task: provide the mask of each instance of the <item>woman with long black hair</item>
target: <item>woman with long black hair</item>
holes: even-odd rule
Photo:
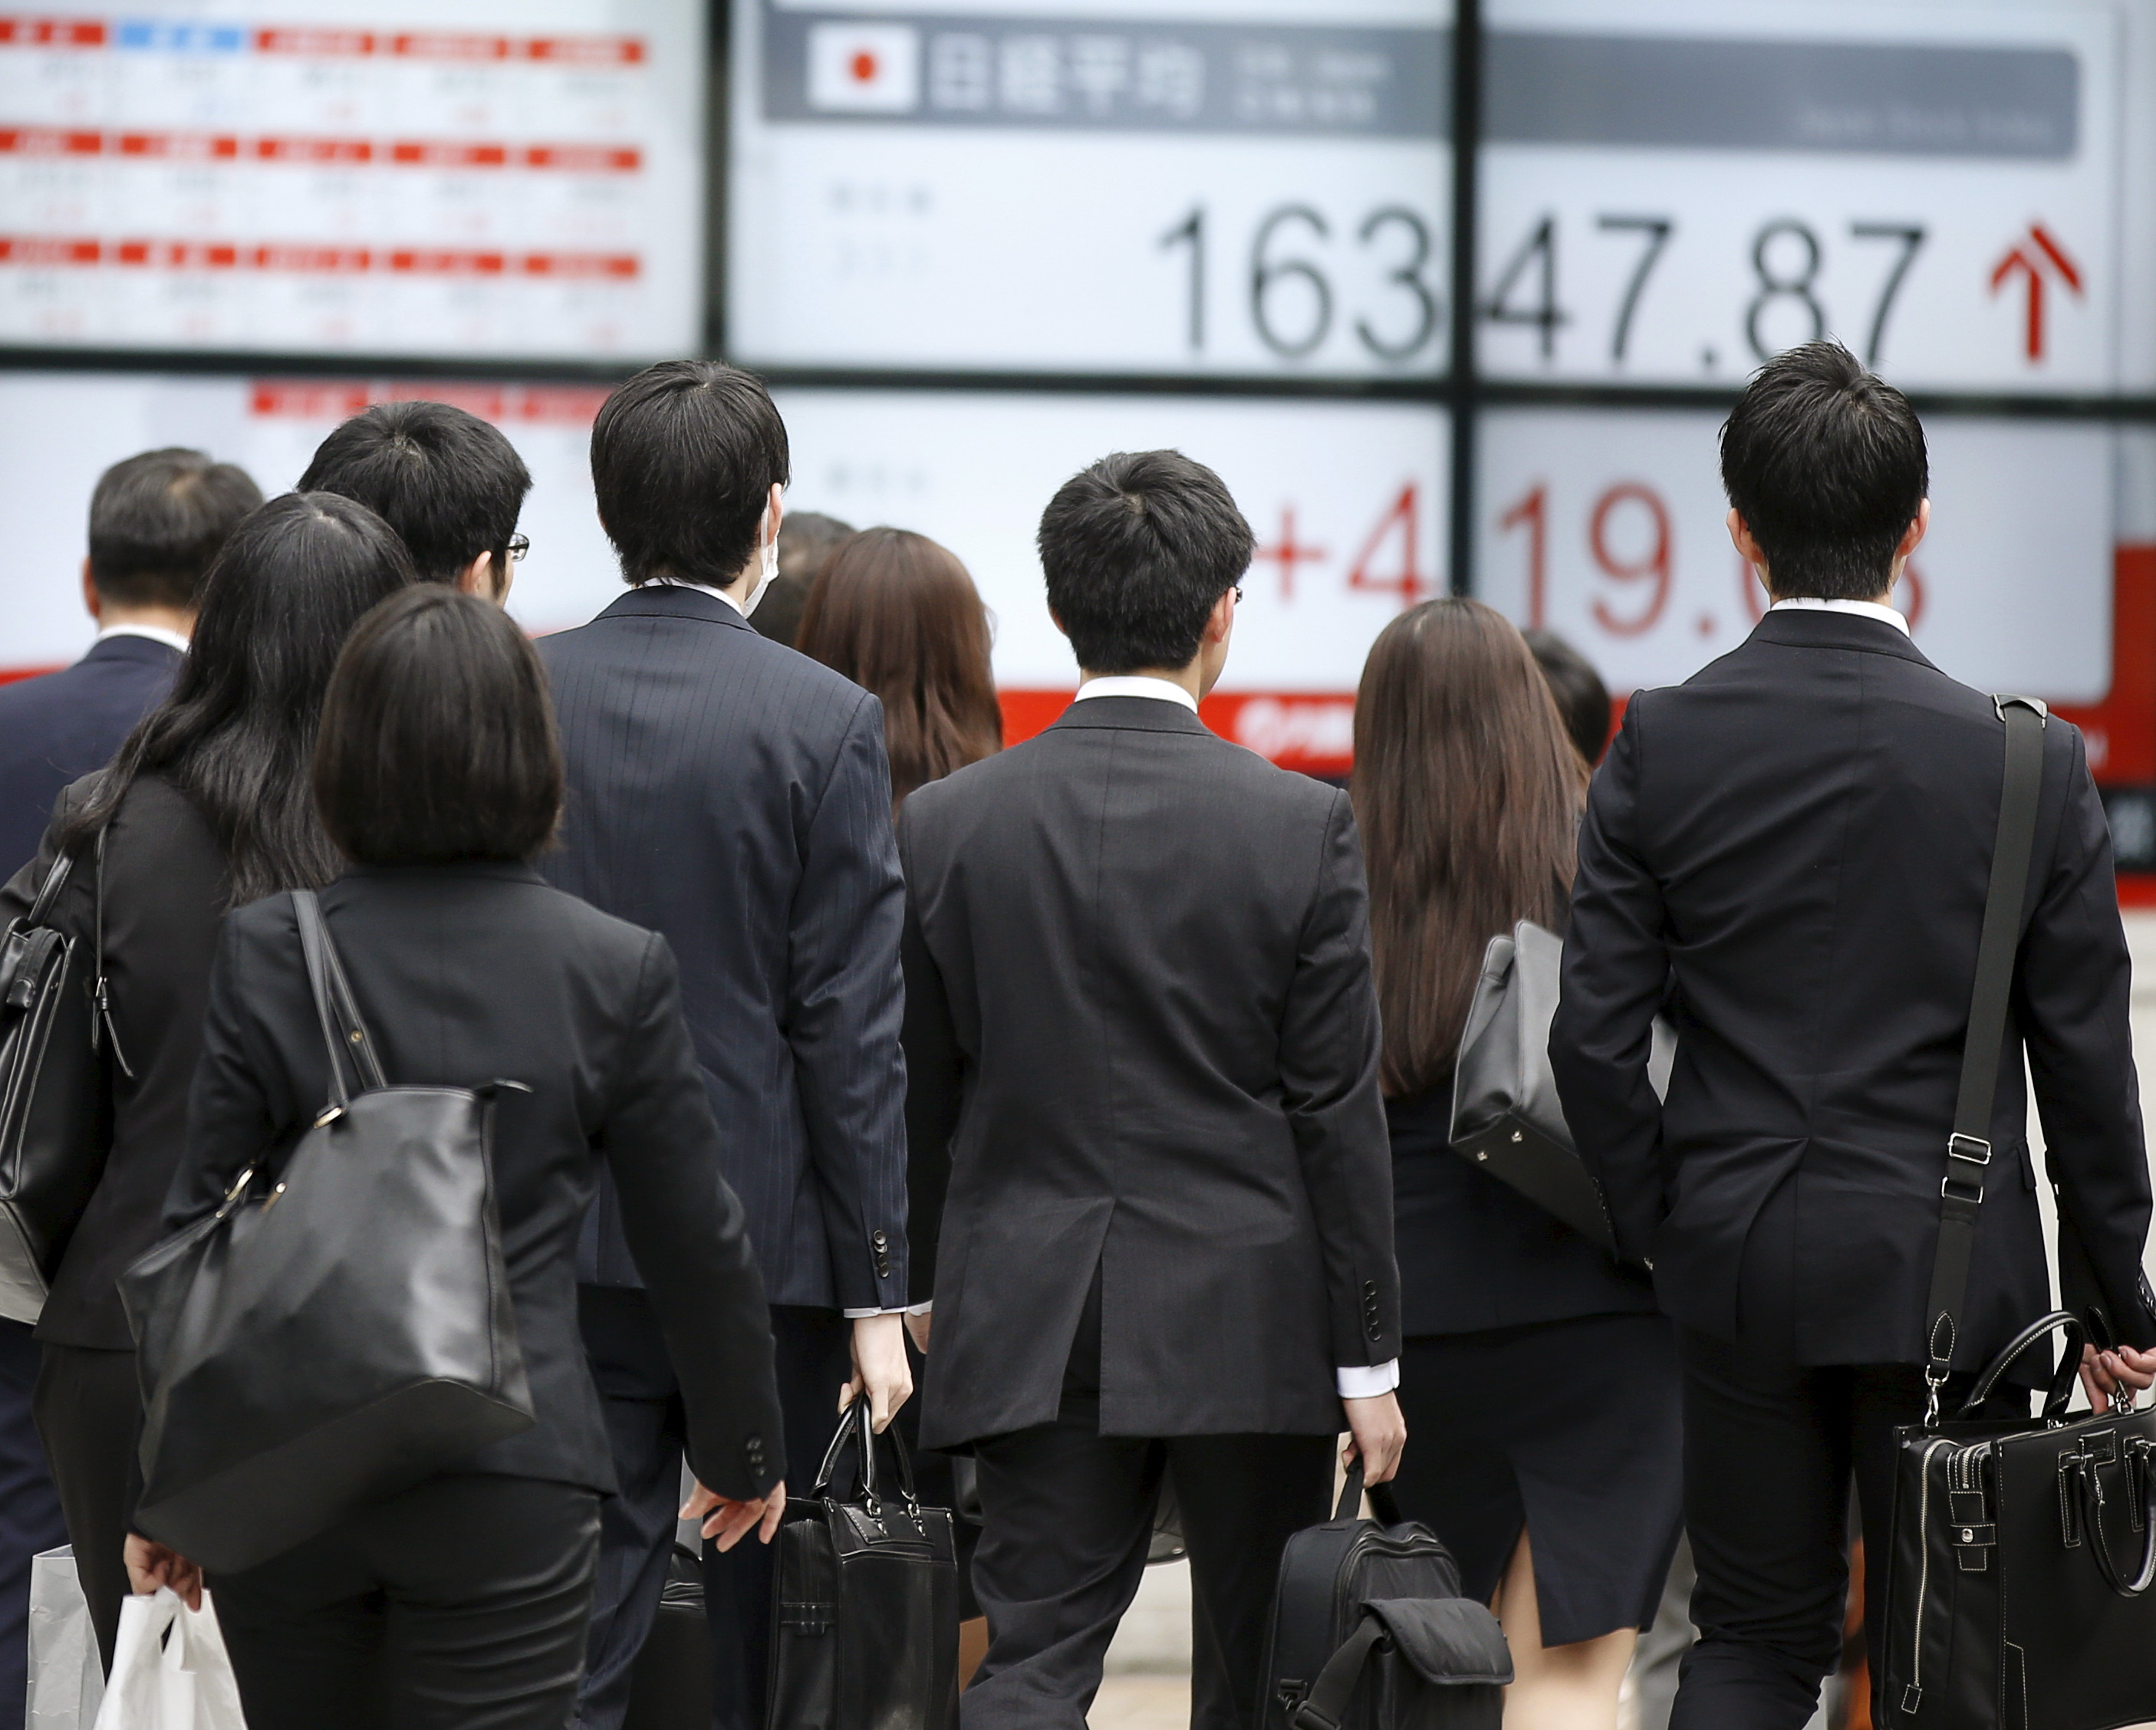
[[[111,1106],[106,1162],[86,1210],[68,1243],[36,1331],[43,1362],[33,1404],[106,1665],[129,1585],[123,1559],[131,1463],[141,1422],[134,1347],[114,1281],[156,1239],[167,1187],[180,1159],[217,937],[228,908],[277,890],[326,883],[341,862],[316,815],[308,774],[325,690],[346,635],[373,604],[416,580],[402,542],[371,510],[332,494],[294,494],[264,504],[240,523],[206,576],[198,624],[168,697],[139,723],[108,767],[66,789],[37,859],[0,891],[0,927],[23,913],[62,851],[77,860],[53,920],[86,947],[98,941],[97,881],[102,850],[102,960],[109,1013],[102,1030]]]
[[[1466,1592],[1494,1603],[1516,1660],[1504,1715],[1508,1730],[1615,1730],[1620,1685],[1639,1627],[1651,1623],[1681,1522],[1681,1425],[1675,1340],[1645,1279],[1450,1148],[1455,1057],[1487,942],[1525,919],[1563,931],[1589,774],[1525,639],[1499,613],[1470,599],[1424,603],[1389,624],[1372,649],[1357,698],[1353,802],[1368,865],[1373,956],[1383,1032],[1381,1072],[1394,1156],[1395,1233],[1404,1309],[1401,1395],[1412,1438],[1394,1488],[1404,1513],[1427,1522],[1456,1553]]]

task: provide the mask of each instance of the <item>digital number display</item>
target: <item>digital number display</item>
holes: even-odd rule
[[[961,8],[740,0],[735,9],[728,338],[737,353],[764,363],[971,370],[1428,375],[1447,359],[1449,4],[1433,0],[990,0]]]
[[[1651,0],[1616,9],[1591,0],[1491,0],[1486,77],[1477,344],[1482,369],[1499,377],[1673,384],[1732,383],[1781,348],[1831,334],[1904,387],[1996,393],[2107,393],[2121,382],[2123,85],[2128,18],[2116,4],[2023,4]]]
[[[1507,408],[1485,415],[1480,453],[1485,508],[1478,529],[1481,593],[1522,625],[1544,624],[1574,642],[1617,691],[1678,682],[1741,641],[1763,614],[1768,599],[1730,543],[1717,464],[1718,414],[1696,412]],[[2098,701],[2112,683],[2117,432],[2105,426],[1935,417],[1926,424],[1932,471],[1932,526],[1895,598],[1921,648],[1950,675],[1983,689],[2035,692],[2061,703]]]
[[[262,10],[116,9],[104,0],[53,0],[33,15],[0,13],[0,342],[31,346],[542,359],[656,357],[693,348],[701,336],[705,8],[679,0],[258,0]]]

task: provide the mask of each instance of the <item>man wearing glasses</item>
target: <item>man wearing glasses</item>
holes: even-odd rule
[[[410,401],[376,404],[339,426],[322,442],[298,485],[299,491],[329,491],[364,504],[382,516],[403,541],[420,575],[501,604],[506,602],[516,563],[529,548],[516,525],[531,480],[521,459],[500,429],[465,410],[439,402]]]

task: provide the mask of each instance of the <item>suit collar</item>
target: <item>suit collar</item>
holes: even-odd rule
[[[1144,696],[1099,696],[1072,703],[1053,725],[1053,729],[1127,730],[1212,736],[1197,714],[1173,701]]]
[[[175,667],[182,658],[180,652],[165,643],[136,634],[116,634],[100,637],[82,657],[82,662],[129,663],[157,667]]]
[[[631,588],[605,608],[599,618],[652,617],[692,619],[749,631],[754,629],[740,610],[722,598],[681,585],[651,583]]]
[[[454,879],[490,878],[544,886],[545,880],[535,865],[521,861],[495,860],[464,860],[391,865],[348,864],[342,876],[346,879],[368,879],[389,881],[408,881],[426,877],[448,877]]]
[[[1927,666],[1933,665],[1908,637],[1886,621],[1845,613],[1792,609],[1768,612],[1755,627],[1749,640],[1794,647],[1851,650],[1885,655]]]

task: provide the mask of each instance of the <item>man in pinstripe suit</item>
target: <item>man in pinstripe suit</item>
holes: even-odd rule
[[[901,1332],[907,1290],[904,1096],[899,944],[904,914],[880,703],[843,677],[757,634],[747,619],[773,571],[789,458],[784,424],[757,380],[720,363],[682,362],[649,367],[609,398],[593,431],[592,463],[598,511],[632,588],[589,624],[542,640],[562,732],[568,790],[562,848],[542,861],[550,881],[611,913],[664,933],[680,963],[684,1003],[727,1150],[723,1174],[742,1199],[770,1299],[787,1431],[785,1478],[800,1491],[812,1480],[845,1383],[866,1393],[880,1429],[911,1391]],[[673,1536],[681,1419],[665,1349],[619,1226],[610,1188],[588,1219],[578,1263],[586,1344],[607,1404],[622,1495],[608,1507],[581,1725],[614,1730],[627,1705],[629,1667],[649,1630]],[[767,1642],[770,1557],[757,1545],[704,1558],[719,1725],[761,1726]]]

